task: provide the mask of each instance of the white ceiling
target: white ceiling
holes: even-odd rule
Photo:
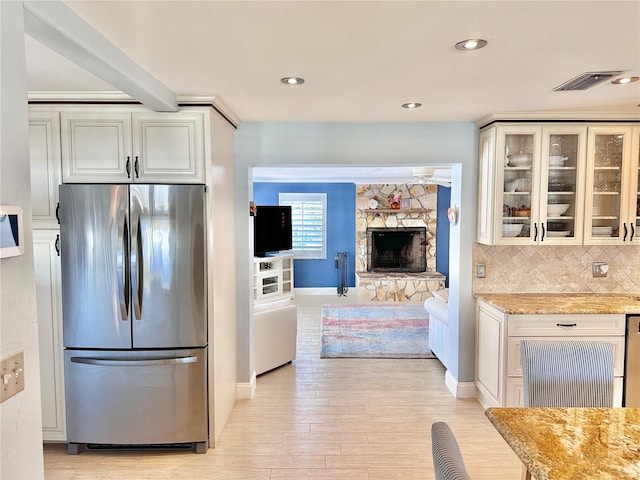
[[[615,112],[640,115],[640,82],[619,86],[606,82],[585,91],[555,92],[552,88],[586,71],[618,70],[640,77],[640,1],[301,1],[71,1],[66,4],[143,68],[178,95],[217,96],[242,122],[418,122],[475,121],[491,113]],[[28,91],[107,91],[116,89],[26,36]],[[281,171],[265,169],[255,172],[255,180],[291,180],[298,174],[310,179],[308,168]],[[385,173],[390,181],[411,176],[411,167],[396,166],[388,173],[372,169],[365,180],[375,181]],[[485,38],[489,43],[485,49],[468,52],[455,50],[455,42],[468,38]],[[318,181],[335,181],[336,169],[317,169],[312,172]],[[282,76],[302,76],[307,83],[290,87],[279,82]],[[424,107],[410,111],[400,107],[405,102],[421,102]],[[353,171],[363,177],[361,167]],[[349,178],[342,171],[338,178]]]
[[[140,65],[177,94],[217,95],[241,121],[378,122],[474,121],[490,113],[572,111],[640,113],[640,82],[620,87],[607,82],[582,92],[554,92],[552,88],[585,71],[617,70],[640,76],[640,3],[636,1],[162,1],[75,1],[66,4]],[[35,91],[105,91],[113,88],[27,37],[28,90]],[[486,48],[470,53],[454,49],[456,41],[479,36],[490,42]],[[307,79],[304,85],[286,86],[279,79],[290,74]],[[399,106],[406,102],[421,102],[424,107],[410,111]]]

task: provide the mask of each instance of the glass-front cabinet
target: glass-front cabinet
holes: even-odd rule
[[[639,161],[640,128],[627,126],[594,126],[589,129],[588,144],[588,167],[584,243],[589,244],[637,244],[640,222]]]
[[[494,227],[493,244],[578,244],[582,243],[584,178],[583,169],[585,157],[586,127],[557,125],[509,125],[496,127],[496,179]]]
[[[583,240],[583,233],[585,170],[587,128],[582,126],[543,126],[542,164],[543,174],[541,208],[544,212],[540,219],[543,236],[541,242],[559,244],[581,244]]]
[[[479,138],[478,230],[477,242],[490,245],[523,245],[640,244],[640,125],[559,123],[519,124],[504,122],[482,129]]]

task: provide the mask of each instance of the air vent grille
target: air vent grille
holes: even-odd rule
[[[555,91],[562,91],[585,90],[606,80],[621,74],[623,71],[604,71],[600,72],[587,72],[580,75],[554,88]]]

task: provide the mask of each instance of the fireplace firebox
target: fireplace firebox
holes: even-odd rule
[[[375,228],[371,227],[366,230],[367,238],[367,272],[394,272],[417,273],[426,272],[426,247],[427,243],[425,227],[403,228]]]

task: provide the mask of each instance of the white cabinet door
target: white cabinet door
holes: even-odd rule
[[[133,135],[134,171],[134,181],[150,183],[204,183],[204,147],[203,140],[204,118],[202,111],[182,111],[178,113],[132,113]]]
[[[504,392],[503,379],[504,373],[505,331],[504,315],[495,309],[479,302],[477,308],[476,341],[476,370],[475,379],[481,402],[485,406],[498,406],[502,404]]]
[[[50,441],[66,441],[66,428],[63,363],[62,320],[60,260],[58,253],[59,230],[35,230],[33,234],[35,275],[39,341],[43,439]]]
[[[627,199],[627,209],[626,209],[631,230],[631,235],[628,241],[640,245],[640,125],[633,128],[632,137],[632,149],[630,165],[628,171],[628,175],[629,180],[628,184],[629,192]]]
[[[635,227],[637,220],[638,182],[638,157],[631,154],[634,141],[633,128],[629,126],[589,126],[587,154],[588,158],[586,207],[584,239],[586,244],[631,244],[635,239]]]
[[[480,133],[479,139],[478,194],[477,242],[483,244],[492,245],[494,241],[494,223],[498,218],[494,213],[496,207],[494,206],[495,170],[495,158],[496,128],[492,127]]]
[[[131,150],[131,112],[101,109],[80,111],[61,111],[61,136],[63,179],[64,183],[124,183],[132,181],[133,160]]]
[[[542,127],[541,170],[539,220],[543,233],[539,240],[539,244],[552,245],[581,245],[583,240],[584,202],[584,193],[587,126],[559,125],[551,125]]]
[[[495,244],[510,245],[528,245],[538,243],[542,235],[539,204],[539,187],[541,180],[541,125],[506,125],[497,127],[496,156],[495,155],[496,174],[494,203],[495,213],[494,230]]]
[[[58,201],[58,186],[62,183],[60,148],[60,122],[59,111],[33,110],[29,114],[29,139],[31,174],[32,216],[33,228],[59,229],[56,213]]]

